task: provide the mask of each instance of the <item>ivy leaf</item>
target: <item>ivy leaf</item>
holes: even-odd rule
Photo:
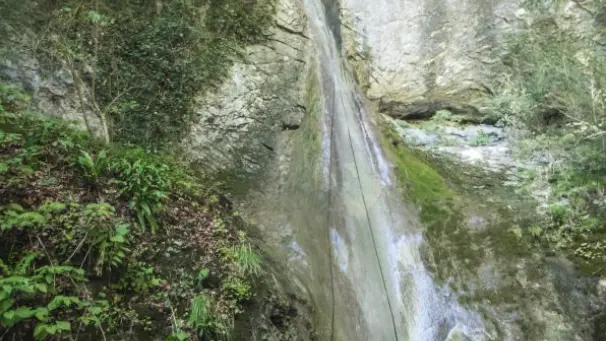
[[[37,340],[42,340],[46,338],[49,334],[54,335],[57,329],[47,324],[42,323],[38,323],[40,324],[37,324],[35,329],[34,332],[34,338]]]

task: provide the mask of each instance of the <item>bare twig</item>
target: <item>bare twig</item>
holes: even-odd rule
[[[133,86],[131,86],[119,93],[118,94],[118,95],[114,97],[110,103],[105,107],[104,112],[108,112],[111,108],[121,97],[135,87]]]
[[[37,236],[36,237],[39,243],[43,249],[45,253],[47,258],[48,258],[51,265],[51,266],[55,266],[54,265],[52,258],[51,258],[49,253],[44,244],[40,238],[41,237]]]
[[[100,326],[98,326],[100,330],[104,341],[107,341],[103,328],[101,324],[98,325]]]
[[[79,243],[76,248],[68,258],[66,261],[66,263],[70,261],[73,256],[80,250],[84,243],[87,238],[88,234],[88,232],[87,231],[85,235]]]
[[[81,86],[82,88],[82,82],[75,68],[73,60],[70,60],[71,72],[74,79],[74,83],[80,104],[80,109],[82,113],[87,130],[92,134],[93,133],[88,117],[86,113],[84,97],[83,96]]]
[[[0,336],[0,341],[2,341],[6,335],[11,329],[11,327],[10,327],[8,328],[7,328],[5,332]]]
[[[84,257],[81,263],[80,268],[82,268],[83,267],[85,262],[88,257],[89,253],[90,253],[93,246],[91,245],[87,251],[87,252]]]

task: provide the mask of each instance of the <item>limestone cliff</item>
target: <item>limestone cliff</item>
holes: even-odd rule
[[[344,18],[348,20],[360,53],[360,48],[370,55],[368,95],[373,98],[391,96],[408,100],[428,99],[439,94],[448,95],[460,95],[471,90],[478,90],[490,80],[492,69],[503,50],[500,45],[504,33],[511,29],[519,6],[519,0],[461,1],[414,1],[382,0],[374,2],[355,0],[345,0],[342,5]]]
[[[233,64],[229,77],[216,91],[198,98],[200,122],[193,127],[190,136],[183,142],[183,146],[192,159],[219,169],[231,168],[248,173],[262,167],[264,162],[274,154],[275,138],[280,131],[298,129],[305,112],[305,107],[303,103],[305,77],[311,52],[307,29],[307,20],[299,2],[295,0],[282,0],[278,2],[277,14],[267,43],[249,46],[244,60]]]
[[[434,112],[441,107],[454,111],[470,111],[464,104],[475,104],[503,79],[503,57],[508,53],[507,36],[529,27],[535,18],[522,6],[522,1],[516,0],[439,1],[387,0],[368,1],[358,0],[342,0],[341,17],[343,28],[345,50],[356,71],[357,80],[371,99],[381,99],[383,111],[397,111],[404,115],[409,111],[422,114],[426,111]],[[566,8],[568,15],[560,25],[570,25],[580,27],[588,22],[585,12],[572,2]],[[398,103],[396,108],[392,107],[393,102]]]
[[[246,46],[221,48],[234,50],[216,57],[231,65],[218,83],[200,85],[200,93],[195,99],[195,117],[186,128],[185,138],[177,137],[177,149],[183,150],[186,157],[199,164],[204,171],[233,171],[239,175],[249,175],[262,168],[269,158],[274,156],[275,138],[281,131],[297,129],[305,112],[302,97],[310,52],[306,18],[299,0],[279,0],[272,4],[276,13],[271,23],[256,41]],[[94,132],[98,130],[99,120],[94,113],[90,80],[94,71],[89,65],[79,65],[77,70],[73,69],[74,64],[59,60],[51,63],[34,50],[41,48],[43,20],[23,20],[23,12],[39,13],[42,5],[27,5],[16,14],[8,10],[2,15],[5,19],[0,28],[8,37],[0,42],[0,80],[21,86],[29,93],[36,108],[48,114],[76,121]],[[211,1],[202,1],[200,21],[206,22]],[[52,32],[43,44],[65,38]],[[245,3],[241,9],[245,13],[251,9]],[[208,65],[208,73],[214,72],[214,65]],[[154,66],[142,65],[146,69]]]

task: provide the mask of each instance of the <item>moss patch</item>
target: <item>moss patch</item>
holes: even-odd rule
[[[396,169],[396,176],[401,184],[404,195],[411,200],[423,207],[434,206],[437,201],[442,201],[454,198],[455,194],[448,186],[444,178],[423,159],[420,154],[405,146],[402,138],[392,126],[387,121],[381,122],[382,142],[387,148],[390,160],[394,162]]]
[[[380,124],[382,134],[381,138],[389,158],[394,164],[400,191],[406,200],[419,206],[421,220],[425,227],[424,236],[427,242],[423,248],[423,256],[427,265],[441,282],[453,279],[465,290],[467,279],[477,277],[478,268],[487,260],[488,253],[497,260],[509,263],[514,258],[528,256],[530,250],[527,244],[512,232],[511,228],[525,224],[520,217],[514,215],[507,209],[500,207],[507,205],[491,198],[504,193],[495,192],[495,183],[498,179],[489,180],[464,168],[452,161],[431,158],[428,154],[408,148],[401,137],[389,121],[383,120]],[[476,229],[470,228],[468,222],[470,218],[480,218],[485,220],[484,226]],[[484,189],[470,189],[476,182],[485,184]],[[445,179],[438,170],[452,176]],[[483,200],[475,200],[479,196]]]

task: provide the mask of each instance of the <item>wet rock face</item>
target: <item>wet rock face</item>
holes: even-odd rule
[[[447,110],[453,113],[469,115],[469,117],[479,116],[479,111],[474,107],[470,105],[450,103],[446,101],[434,100],[425,100],[409,103],[393,100],[380,99],[378,108],[379,112],[384,113],[394,118],[404,120],[418,120],[427,119],[433,117],[436,112],[442,110]]]
[[[246,172],[253,172],[261,167],[264,159],[272,157],[275,147],[275,138],[281,131],[296,130],[300,125],[306,109],[303,103],[304,89],[304,79],[309,65],[308,61],[312,51],[307,30],[307,20],[299,2],[295,0],[279,0],[275,24],[269,32],[270,37],[266,43],[250,46],[246,50],[246,57],[244,61],[236,62],[232,68],[229,77],[217,91],[198,98],[198,112],[201,118],[199,123],[193,126],[191,134],[182,144],[190,158],[215,168],[239,168]]]
[[[502,44],[504,34],[517,26],[516,13],[520,7],[520,0],[481,0],[465,1],[449,0],[445,1],[429,0],[379,0],[375,1],[355,0],[343,0],[342,5],[344,24],[349,40],[349,54],[369,55],[368,69],[369,79],[368,95],[375,98],[394,97],[399,99],[416,100],[437,97],[465,97],[471,92],[484,91],[483,86],[490,84],[495,74],[494,69],[504,51]]]
[[[426,150],[438,155],[446,156],[467,164],[477,165],[489,171],[497,172],[513,168],[533,168],[532,159],[525,162],[517,161],[511,151],[516,148],[512,143],[512,138],[508,136],[506,128],[487,125],[462,125],[439,122],[426,122],[419,124],[409,124],[401,122],[395,125],[406,143],[412,146]]]

